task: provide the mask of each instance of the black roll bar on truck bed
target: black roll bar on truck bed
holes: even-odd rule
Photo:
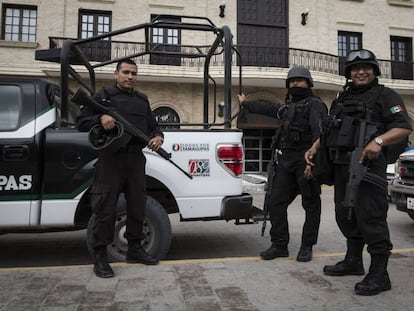
[[[92,94],[96,92],[96,78],[95,69],[104,66],[115,63],[123,59],[139,57],[147,54],[154,55],[179,56],[183,58],[205,58],[204,66],[203,87],[203,124],[189,124],[193,125],[200,125],[206,128],[213,126],[224,126],[224,128],[231,128],[232,117],[231,112],[232,70],[232,60],[233,52],[236,52],[240,64],[240,55],[233,45],[233,36],[228,26],[216,27],[209,18],[190,16],[180,16],[182,22],[172,21],[162,21],[158,15],[150,22],[120,29],[85,39],[67,39],[63,42],[62,47],[36,51],[35,60],[61,63],[60,81],[62,106],[61,111],[61,122],[67,122],[68,118],[69,79],[72,78]],[[151,31],[155,28],[162,28],[195,31],[210,32],[216,36],[214,42],[210,45],[207,53],[203,53],[200,48],[195,48],[196,52],[191,53],[182,51],[180,44],[173,46],[180,47],[180,51],[163,51],[157,50],[158,45],[151,43]],[[82,45],[99,41],[106,40],[110,43],[113,37],[139,30],[144,30],[145,50],[115,58],[102,61],[91,61],[82,50]],[[214,109],[216,109],[216,83],[209,73],[210,64],[212,57],[223,53],[224,67],[224,96],[223,123],[209,123],[209,82],[212,81],[214,88]],[[88,83],[75,68],[74,65],[81,65],[85,67],[88,73]],[[239,66],[239,87],[241,91],[241,66]]]

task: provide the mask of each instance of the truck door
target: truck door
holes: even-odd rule
[[[15,80],[4,81],[0,79],[0,224],[2,228],[28,226],[32,221],[37,221],[39,216],[31,212],[32,204],[36,204],[40,192],[38,150],[41,137],[40,123],[47,117],[47,112],[35,112],[36,94],[36,88],[33,82],[26,80],[21,81]]]

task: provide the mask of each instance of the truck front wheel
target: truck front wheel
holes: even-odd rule
[[[143,231],[145,235],[145,239],[141,243],[146,251],[155,258],[162,259],[165,257],[169,250],[172,236],[171,229],[171,224],[168,215],[162,205],[152,197],[148,196],[146,204],[146,214]],[[126,229],[126,203],[125,198],[121,196],[118,202],[118,209],[115,227],[114,242],[107,246],[108,260],[114,262],[125,261],[127,249],[127,241],[124,236]],[[87,246],[90,254],[94,258],[93,241],[93,235],[92,228],[95,221],[95,216],[93,213],[89,221],[87,229]]]

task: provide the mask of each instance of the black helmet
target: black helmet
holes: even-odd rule
[[[116,152],[122,147],[126,146],[131,138],[131,135],[124,131],[124,128],[122,124],[116,121],[113,129],[106,131],[100,123],[92,127],[89,132],[88,137],[93,149],[99,151],[112,152]]]
[[[286,81],[286,88],[289,88],[289,83],[290,79],[295,78],[303,78],[308,81],[309,87],[313,87],[313,80],[311,75],[308,69],[302,66],[295,66],[297,67],[293,67],[289,70],[288,75]]]
[[[350,51],[346,57],[345,68],[345,77],[349,79],[350,79],[350,75],[351,67],[356,64],[362,64],[360,63],[371,64],[373,67],[375,76],[380,76],[381,74],[380,67],[379,69],[379,64],[374,53],[368,50],[364,49],[359,49],[361,50],[354,50]]]

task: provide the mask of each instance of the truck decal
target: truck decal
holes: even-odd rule
[[[0,191],[26,191],[31,189],[32,187],[32,175],[23,175],[19,176],[9,175],[11,176],[0,175]]]
[[[56,115],[55,108],[56,107],[52,106],[36,115],[35,118],[23,125],[16,131],[8,132],[1,132],[1,139],[16,139],[29,138],[33,137],[39,133],[51,124],[56,121]]]
[[[197,159],[195,160],[189,160],[188,165],[190,174],[193,176],[210,176],[210,167],[209,160],[207,159]]]
[[[209,151],[209,144],[188,143],[181,143],[179,144],[173,144],[172,146],[172,150],[176,152],[185,151]]]

